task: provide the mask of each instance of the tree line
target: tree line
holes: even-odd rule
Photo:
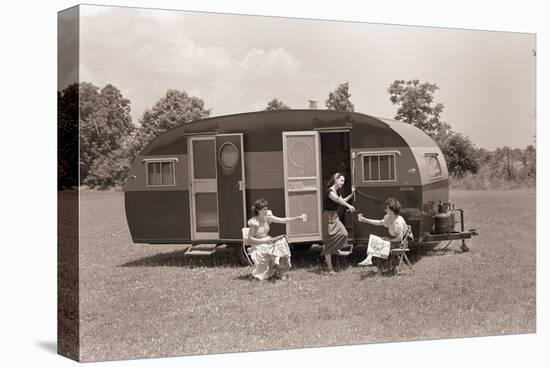
[[[444,105],[440,103],[435,103],[435,92],[439,89],[436,84],[426,82],[422,83],[417,79],[408,81],[400,80],[394,81],[387,90],[390,95],[390,101],[397,106],[397,112],[394,118],[414,125],[422,130],[434,139],[442,151],[452,181],[467,183],[458,187],[479,189],[534,186],[536,181],[536,151],[534,146],[530,145],[523,149],[512,149],[508,147],[497,148],[494,152],[483,148],[476,148],[469,137],[453,130],[450,124],[443,121],[441,115],[444,109]]]
[[[132,161],[149,142],[166,131],[182,124],[209,117],[211,112],[200,98],[188,95],[185,91],[171,89],[140,117],[136,126],[130,116],[131,102],[123,96],[120,90],[110,83],[101,88],[87,82],[70,85],[58,94],[58,137],[59,141],[58,188],[62,189],[77,186],[76,177],[80,177],[80,184],[103,189],[123,184]],[[487,180],[495,180],[534,183],[536,178],[536,150],[531,144],[525,150],[502,148],[491,151],[476,148],[469,137],[452,130],[451,126],[440,118],[445,106],[435,101],[436,84],[414,80],[396,80],[388,88],[391,103],[397,106],[395,119],[411,124],[421,129],[435,140],[442,150],[451,178],[459,180],[474,176]],[[344,82],[329,94],[324,106],[329,110],[354,111],[354,106],[350,99],[349,82]],[[291,109],[281,100],[275,98],[268,102],[265,111]],[[78,157],[78,144],[81,148]],[[79,165],[73,164],[76,159]]]
[[[58,190],[76,186],[75,178],[79,176],[81,184],[104,189],[123,184],[132,161],[149,142],[166,131],[182,124],[209,117],[210,111],[200,98],[190,96],[184,91],[170,90],[150,108],[146,110],[140,118],[137,127],[132,121],[130,114],[130,103],[115,86],[108,84],[101,89],[90,83],[72,84],[58,94],[58,136],[59,140]],[[74,157],[74,152],[77,148],[76,143],[80,144],[79,173],[64,157]],[[77,129],[80,124],[79,142],[71,141],[72,136],[76,136],[75,125]],[[73,112],[80,105],[79,116]]]

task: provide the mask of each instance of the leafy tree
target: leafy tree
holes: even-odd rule
[[[436,84],[426,82],[422,83],[417,79],[407,81],[401,80],[395,80],[388,89],[390,96],[390,101],[398,106],[397,112],[395,119],[409,123],[414,125],[433,137],[450,132],[450,126],[440,119],[444,106],[443,104],[439,103],[432,105],[434,101],[434,93],[439,89]]]
[[[536,148],[532,145],[528,145],[523,153],[522,161],[524,166],[524,174],[528,179],[535,180],[536,178]]]
[[[330,92],[328,98],[325,102],[326,106],[329,110],[345,111],[352,112],[354,111],[354,106],[350,100],[351,95],[349,92],[349,82],[345,82],[337,87],[334,92]]]
[[[491,153],[491,159],[487,162],[487,166],[489,167],[491,178],[508,181],[534,180],[536,177],[536,168],[535,163],[536,153],[533,146],[528,146],[524,151],[518,148],[512,149],[506,146],[498,149]]]
[[[185,91],[180,91],[171,89],[167,91],[165,96],[155,103],[152,109],[146,111],[141,119],[141,127],[140,132],[148,137],[153,138],[176,126],[193,121],[209,117],[210,110],[205,109],[204,103],[202,99],[188,95]]]
[[[489,163],[492,158],[491,152],[484,148],[477,148],[475,152],[475,158],[479,165],[483,166]]]
[[[451,132],[444,141],[440,143],[440,147],[445,158],[448,170],[451,175],[457,178],[462,178],[469,172],[476,174],[480,166],[479,165],[475,158],[476,154],[475,147],[468,137],[456,132]]]
[[[130,110],[130,101],[124,98],[119,90],[111,84],[107,84],[102,90],[90,83],[82,82],[79,89],[80,95],[80,172],[81,182],[88,183],[87,180],[91,167],[97,159],[103,157],[120,148],[122,140],[131,133],[135,128],[131,121]]]
[[[57,92],[58,110],[58,128],[57,132],[58,136],[58,190],[70,189],[78,186],[78,168],[79,164],[78,151],[78,139],[79,129],[78,125],[79,107],[79,87],[76,83],[68,86],[61,92]]]
[[[140,120],[141,126],[133,141],[130,145],[130,154],[132,159],[137,156],[144,147],[155,138],[170,129],[186,123],[201,119],[208,118],[210,114],[210,110],[205,108],[204,101],[198,97],[190,96],[184,91],[174,90],[172,89],[167,91],[166,95],[155,103],[152,109],[147,109]]]
[[[281,101],[280,101],[275,98],[274,99],[270,101],[265,109],[266,111],[283,110],[288,110],[291,108],[285,104]]]
[[[476,149],[476,160],[479,166],[478,171],[472,175],[466,175],[461,183],[467,188],[482,189],[489,189],[500,188],[498,189],[533,187],[536,183],[536,151],[533,146],[529,146],[524,149],[512,149],[508,147],[498,148],[492,151],[481,149]]]
[[[155,103],[152,108],[145,111],[140,121],[140,128],[128,135],[121,142],[120,148],[109,153],[94,162],[89,180],[90,184],[104,188],[122,184],[127,177],[127,173],[132,161],[150,141],[170,129],[189,122],[209,117],[211,111],[204,108],[204,102],[199,98],[190,96],[184,91],[168,90],[165,96]]]
[[[113,186],[121,185],[125,182],[129,168],[133,159],[139,152],[141,146],[136,138],[138,133],[136,129],[132,134],[124,138],[120,148],[107,154],[95,160],[91,168],[90,173],[87,179],[88,184],[93,187],[98,187],[101,189],[106,189]]]

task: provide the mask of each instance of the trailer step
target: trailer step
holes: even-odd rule
[[[214,253],[216,251],[214,250],[210,251],[204,250],[190,250],[185,253],[185,256],[208,256]]]
[[[195,251],[199,250],[204,251],[211,251],[215,250],[218,245],[216,244],[196,244],[191,247],[190,251]]]
[[[187,256],[208,256],[216,252],[219,247],[225,247],[225,245],[211,244],[198,244],[193,246],[184,254]]]
[[[335,253],[335,255],[343,257],[346,257],[352,254],[353,250],[353,244],[348,244],[348,245],[343,247],[342,249]]]
[[[334,255],[342,257],[349,257],[347,256],[351,255],[352,251],[345,251],[341,250],[337,252]]]

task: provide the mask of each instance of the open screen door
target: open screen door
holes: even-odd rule
[[[286,217],[294,217],[305,213],[307,217],[307,222],[294,222],[287,224],[287,234],[291,242],[312,241],[321,240],[321,187],[319,145],[319,133],[315,131],[307,131],[303,132],[283,132],[284,181],[285,185]]]

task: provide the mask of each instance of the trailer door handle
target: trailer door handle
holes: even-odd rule
[[[414,168],[410,168],[408,171],[408,173],[415,174],[416,173],[416,169]]]

